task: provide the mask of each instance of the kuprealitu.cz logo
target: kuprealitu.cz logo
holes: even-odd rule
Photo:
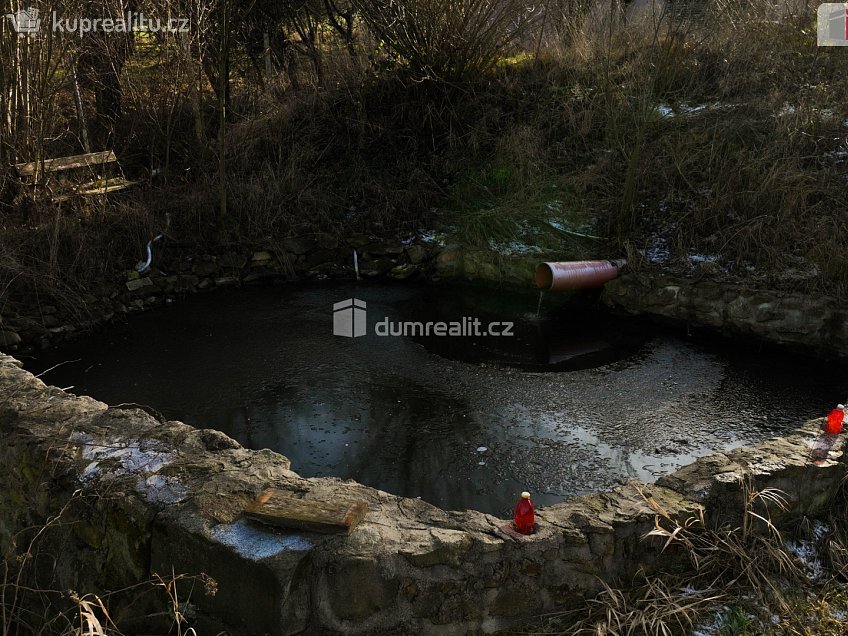
[[[128,11],[115,17],[64,17],[53,11],[49,16],[49,29],[56,33],[68,33],[83,36],[88,33],[95,32],[113,33],[146,32],[152,33],[161,32],[183,33],[190,32],[189,18],[169,17],[165,19],[147,17],[143,12]],[[10,21],[13,29],[20,37],[36,38],[44,26],[39,9],[31,6],[3,16]]]

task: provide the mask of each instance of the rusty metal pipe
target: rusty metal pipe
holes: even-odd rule
[[[580,289],[601,287],[607,282],[617,277],[626,263],[625,258],[613,261],[605,260],[563,262],[547,262],[539,264],[536,269],[535,280],[537,288],[548,291],[556,291],[570,289]]]

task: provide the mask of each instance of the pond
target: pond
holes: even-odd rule
[[[114,404],[139,403],[196,426],[221,430],[251,449],[270,448],[286,455],[300,475],[345,477],[398,495],[420,498],[447,509],[474,509],[507,517],[522,490],[529,490],[538,506],[612,486],[631,477],[649,482],[703,455],[772,437],[822,414],[845,397],[847,370],[831,364],[714,341],[699,342],[623,317],[610,316],[591,304],[569,302],[555,307],[548,297],[537,314],[537,298],[488,290],[398,284],[382,285],[349,282],[233,290],[200,295],[144,313],[24,362],[36,374],[63,362],[42,377],[46,382]],[[511,336],[378,336],[374,330],[396,331],[400,320],[462,322],[462,318],[514,323]],[[369,333],[355,339],[333,335],[333,305],[351,298],[364,300]]]

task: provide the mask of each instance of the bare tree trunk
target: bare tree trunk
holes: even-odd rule
[[[273,70],[272,65],[270,43],[270,37],[267,30],[263,32],[263,51],[265,75],[266,82],[271,80]]]
[[[220,41],[218,78],[220,83],[218,94],[219,108],[218,170],[219,174],[219,211],[222,220],[227,214],[227,190],[226,167],[226,126],[228,114],[229,100],[229,53],[230,5],[229,0],[223,0],[223,10]]]
[[[87,126],[76,68],[76,63],[72,55],[68,55],[68,60],[71,79],[73,87],[74,97],[77,114],[80,130],[81,141],[85,152],[91,152],[91,148],[89,140]]]

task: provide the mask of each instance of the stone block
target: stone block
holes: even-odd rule
[[[339,243],[338,239],[334,236],[330,234],[325,233],[321,233],[316,236],[316,240],[320,249],[329,250],[333,250],[339,247]]]
[[[421,245],[410,245],[404,250],[411,264],[419,264],[423,262],[427,255],[427,251],[425,247]]]
[[[506,617],[525,616],[534,615],[540,611],[544,605],[539,589],[535,589],[531,586],[508,586],[500,589],[489,610],[489,615]]]
[[[282,248],[286,251],[296,255],[305,255],[315,250],[318,244],[315,240],[304,237],[293,237],[284,239],[280,243]]]
[[[212,276],[220,270],[216,262],[210,261],[202,261],[197,263],[196,263],[192,269],[195,274],[200,277],[207,277]]]
[[[173,572],[194,575],[204,574],[215,580],[217,589],[214,596],[206,595],[198,584],[191,598],[193,604],[243,634],[285,634],[281,613],[297,577],[305,575],[300,564],[307,558],[313,546],[308,540],[254,528],[243,523],[221,524],[210,529],[189,530],[179,518],[179,511],[172,507],[169,514],[163,516],[154,524],[151,553],[151,570],[166,576]]]
[[[255,263],[262,263],[270,261],[273,259],[273,255],[269,251],[260,251],[254,252],[250,260]]]
[[[384,609],[394,602],[399,586],[397,581],[387,579],[375,560],[366,558],[353,558],[330,566],[327,576],[331,583],[328,587],[329,602],[335,616],[343,620],[363,620]]]
[[[143,289],[147,287],[154,287],[154,284],[150,277],[143,278],[130,280],[125,283],[126,287],[129,291],[134,292]]]
[[[230,252],[218,257],[217,261],[219,266],[226,269],[235,270],[240,270],[246,265],[247,259],[244,255],[232,252]]]
[[[0,330],[0,347],[11,347],[16,346],[20,344],[22,340],[19,334],[13,331],[7,330]]]

